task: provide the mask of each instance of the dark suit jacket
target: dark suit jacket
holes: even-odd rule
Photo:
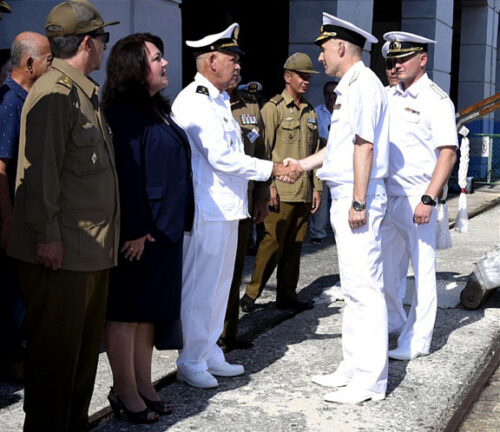
[[[114,104],[105,108],[106,116],[113,133],[120,192],[120,201],[123,218],[121,228],[121,241],[137,239],[149,233],[158,241],[169,241],[174,242],[180,239],[184,231],[191,230],[194,212],[194,205],[191,166],[191,155],[189,143],[184,131],[169,118],[170,125],[166,124],[157,114],[145,115],[131,105]]]

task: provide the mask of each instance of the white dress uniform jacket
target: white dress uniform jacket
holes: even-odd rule
[[[335,89],[337,95],[336,106],[331,117],[331,129],[336,131],[330,136],[322,167],[317,172],[318,178],[337,185],[352,184],[354,180],[352,165],[354,148],[355,134],[375,145],[371,179],[382,179],[387,177],[389,165],[389,147],[386,143],[388,134],[388,121],[382,121],[387,116],[386,93],[376,75],[360,61],[359,61],[344,75]]]
[[[387,310],[383,290],[381,243],[379,230],[386,208],[386,200],[384,180],[388,172],[389,155],[387,98],[383,85],[372,71],[359,61],[346,72],[335,89],[338,96],[336,102],[337,108],[333,111],[331,127],[323,166],[318,172],[318,177],[326,181],[330,187],[332,202],[330,217],[337,241],[341,286],[346,302],[343,314],[342,343],[343,359],[336,371],[350,380],[350,387],[384,394],[387,386],[387,349],[388,345],[387,322]],[[367,193],[367,223],[361,228],[351,229],[348,223],[348,213],[352,204],[354,175],[353,162],[354,143],[356,135],[374,144],[374,155],[370,181]]]
[[[225,91],[221,92],[202,75],[197,73],[193,82],[183,89],[175,100],[172,109],[176,121],[187,133],[192,148],[192,159],[193,179],[196,209],[204,220],[220,221],[225,220],[237,220],[249,217],[247,200],[248,180],[265,181],[271,176],[273,165],[271,161],[257,159],[244,154],[244,147],[241,137],[240,127],[232,115],[230,105],[230,97]]]
[[[390,137],[390,166],[387,181],[388,206],[386,216],[381,227],[383,251],[385,293],[388,310],[389,330],[401,332],[398,341],[398,348],[411,353],[429,354],[437,307],[436,282],[435,272],[436,214],[435,208],[428,224],[418,225],[413,222],[414,212],[430,182],[439,156],[438,148],[445,146],[458,146],[454,106],[447,94],[434,83],[425,74],[404,91],[400,84],[389,89],[389,104],[391,112]],[[415,290],[408,318],[403,307],[401,296],[402,280],[406,279],[410,257],[415,273]]]
[[[233,274],[237,242],[238,220],[248,218],[247,201],[248,180],[265,181],[272,175],[273,163],[245,155],[240,128],[232,114],[229,96],[225,91],[221,92],[198,72],[193,83],[183,89],[174,102],[172,110],[177,122],[185,131],[189,139],[192,151],[192,162],[195,203],[195,218],[192,232],[184,236],[181,318],[184,340],[184,347],[177,361],[178,369],[184,373],[195,373],[225,362],[224,354],[216,343],[222,332],[229,291]]]

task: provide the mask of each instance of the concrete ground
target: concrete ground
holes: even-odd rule
[[[247,372],[241,377],[219,379],[220,387],[212,390],[194,389],[183,383],[173,382],[162,389],[161,395],[173,405],[174,414],[153,425],[136,426],[108,417],[96,427],[95,431],[186,431],[190,430],[227,431],[412,431],[442,430],[500,343],[500,289],[480,308],[471,312],[460,307],[438,310],[431,355],[408,362],[390,361],[388,394],[384,401],[366,403],[356,406],[329,404],[322,400],[326,390],[310,382],[312,374],[334,371],[341,359],[341,329],[343,302],[318,301],[313,309],[295,315],[274,309],[274,276],[257,303],[259,307],[255,312],[241,316],[240,334],[254,339],[253,349],[233,351],[227,355],[228,360],[244,364]],[[474,194],[468,195],[469,211],[493,207],[469,220],[469,232],[463,235],[452,231],[453,248],[437,252],[437,279],[451,282],[464,281],[472,270],[472,264],[500,242],[500,205],[500,186],[477,188]],[[301,299],[325,299],[320,295],[339,280],[336,250],[331,232],[327,241],[318,246],[304,244],[299,285]],[[22,387],[1,383],[0,388],[0,430],[6,432],[22,430]],[[104,352],[100,359],[98,374],[91,412],[106,416],[109,411],[106,396],[112,381]],[[155,352],[153,369],[155,378],[168,382],[164,377],[175,372],[176,352]],[[499,395],[497,391],[493,405],[494,409],[483,416],[492,421],[475,430],[500,431],[498,417]],[[249,256],[243,280],[248,280],[252,272],[253,259]],[[456,213],[456,197],[449,200],[451,219]],[[395,344],[395,339],[391,338],[391,349]]]

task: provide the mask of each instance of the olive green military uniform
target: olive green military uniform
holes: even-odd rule
[[[29,93],[22,112],[19,157],[13,223],[8,253],[20,261],[20,281],[26,302],[26,324],[27,346],[25,370],[25,430],[77,431],[86,429],[88,408],[92,393],[105,314],[108,280],[108,269],[117,263],[119,232],[118,188],[110,130],[100,112],[98,101],[98,85],[61,59],[54,59],[52,69],[36,82]],[[36,244],[61,241],[63,248],[62,270],[51,271],[35,261]]]
[[[277,264],[277,303],[297,300],[296,289],[299,275],[300,255],[301,247],[306,235],[309,214],[311,210],[312,194],[313,190],[322,191],[322,182],[313,174],[305,174],[293,184],[284,183],[276,179],[274,182],[280,198],[279,212],[269,214],[264,222],[266,231],[257,251],[254,270],[251,282],[247,285],[246,294],[253,299],[258,298]],[[303,98],[299,108],[285,89],[281,94],[272,98],[262,109],[262,115],[265,126],[265,134],[266,144],[270,149],[273,161],[279,162],[288,157],[301,160],[319,150],[318,120],[313,107]]]
[[[236,91],[231,96],[231,107],[233,115],[240,125],[246,154],[261,159],[270,159],[270,154],[264,139],[264,127],[257,98],[252,91]],[[230,290],[222,338],[228,340],[235,339],[237,335],[239,312],[239,294],[248,240],[253,226],[252,218],[240,220],[238,230],[238,242],[233,277]],[[249,213],[252,214],[252,203],[260,199],[269,200],[269,182],[256,182],[250,181],[248,185],[248,201]]]

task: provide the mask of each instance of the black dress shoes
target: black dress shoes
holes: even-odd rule
[[[255,300],[245,294],[240,300],[240,305],[243,312],[248,313],[254,311],[256,307],[255,304]]]
[[[311,302],[296,300],[288,300],[284,301],[276,302],[276,308],[282,310],[287,310],[302,311],[312,309],[315,305]]]
[[[253,347],[253,343],[251,341],[235,338],[221,338],[220,341],[220,345],[223,350],[249,349],[249,348]]]

